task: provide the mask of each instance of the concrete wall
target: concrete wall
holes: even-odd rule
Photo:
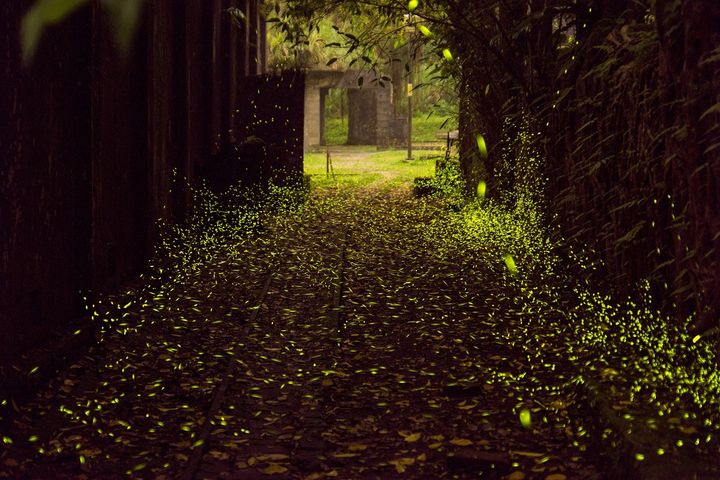
[[[348,144],[373,144],[381,146],[389,145],[394,119],[394,109],[392,103],[392,87],[389,83],[381,86],[372,73],[355,70],[340,71],[324,70],[306,72],[305,88],[304,149],[315,149],[324,143],[323,129],[324,113],[322,91],[332,88],[340,88],[349,90],[349,121]],[[358,77],[363,77],[362,88],[358,83]]]

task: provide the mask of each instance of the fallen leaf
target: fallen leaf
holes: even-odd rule
[[[228,453],[217,450],[211,450],[207,453],[214,458],[220,460],[226,460],[230,458],[230,456]]]
[[[526,478],[526,475],[521,471],[513,471],[507,478],[507,480],[522,480]]]
[[[78,453],[87,457],[93,457],[101,454],[103,452],[98,448],[89,448],[87,449],[83,449]]]
[[[363,451],[367,449],[368,447],[367,445],[363,444],[353,443],[355,444],[350,444],[348,448],[351,451]]]
[[[545,480],[566,480],[567,476],[561,473],[552,473],[554,474],[547,475],[545,478]]]
[[[415,459],[411,457],[404,457],[399,459],[389,461],[388,463],[395,466],[397,473],[403,473],[406,469],[406,467],[414,463]]]
[[[462,410],[469,410],[475,408],[478,404],[478,402],[468,403],[464,401],[458,404],[457,407]]]
[[[469,440],[470,439],[458,438],[454,438],[449,442],[452,444],[458,446],[468,446],[473,444],[473,441]]]
[[[511,453],[522,456],[535,458],[540,457],[541,457],[545,454],[535,452],[523,451],[512,451]]]
[[[289,470],[287,468],[281,465],[275,464],[270,464],[269,466],[264,469],[260,470],[262,472],[261,473],[270,475],[275,474],[280,474],[285,473]]]
[[[264,454],[255,456],[256,460],[263,462],[271,462],[281,460],[285,460],[290,458],[288,454],[274,453]]]
[[[418,441],[421,438],[422,434],[418,432],[419,433],[415,433],[405,436],[404,439],[406,442],[411,443]]]

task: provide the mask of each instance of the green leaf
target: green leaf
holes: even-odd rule
[[[24,16],[21,23],[21,44],[23,61],[27,63],[33,58],[36,51],[43,32],[46,27],[60,22],[82,6],[89,2],[89,0],[38,0],[28,12]]]
[[[144,0],[101,0],[103,5],[110,17],[111,22],[113,26],[115,40],[121,52],[126,53],[129,49],[133,38],[139,24],[139,18],[144,4]]]
[[[432,33],[426,26],[422,25],[418,25],[418,29],[424,36],[428,37],[432,36]]]

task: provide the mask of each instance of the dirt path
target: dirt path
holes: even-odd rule
[[[103,342],[38,397],[16,424],[11,446],[0,461],[0,478],[182,478],[277,479],[472,478],[550,479],[600,478],[586,453],[582,426],[572,417],[574,398],[567,387],[568,377],[555,371],[556,365],[533,365],[526,352],[506,340],[515,327],[512,303],[501,282],[470,253],[443,250],[442,239],[427,238],[426,226],[448,214],[442,204],[415,200],[398,190],[380,195],[375,191],[316,194],[301,214],[277,217],[261,237],[207,251],[201,243],[185,254],[185,267],[172,273],[162,287],[132,292],[105,328]]]

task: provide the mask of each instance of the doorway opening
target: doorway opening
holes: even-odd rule
[[[348,142],[349,120],[348,107],[349,103],[348,98],[348,91],[344,88],[325,88],[321,90],[321,110],[323,113],[323,122],[321,122],[321,144],[326,146],[339,145],[346,145]]]

